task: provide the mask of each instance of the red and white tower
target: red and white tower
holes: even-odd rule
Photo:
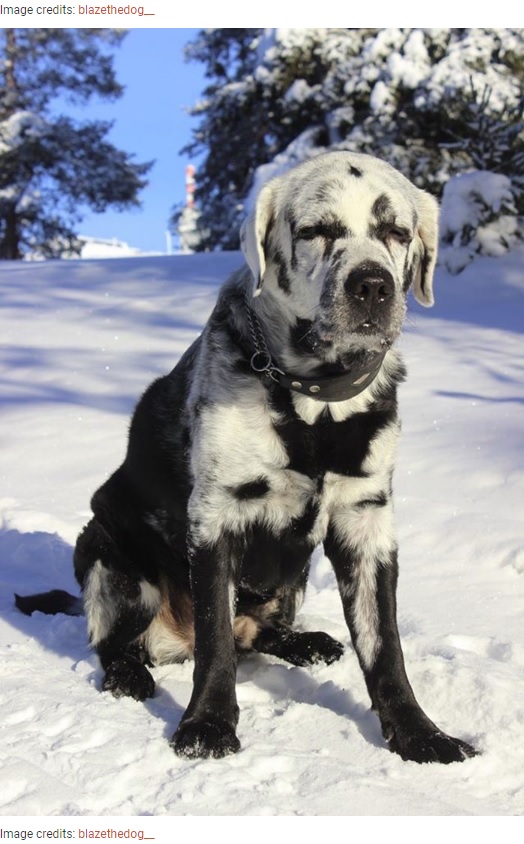
[[[196,168],[190,164],[185,167],[185,205],[178,222],[178,230],[181,253],[190,253],[195,251],[199,241],[199,233],[197,229],[197,222],[199,214],[195,206],[195,197],[194,197],[196,185],[195,178]]]

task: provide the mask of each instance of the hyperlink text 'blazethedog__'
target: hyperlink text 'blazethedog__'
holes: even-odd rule
[[[79,15],[137,15],[140,17],[148,14],[143,6],[138,7],[129,5],[123,6],[116,6],[109,4],[104,6],[90,6],[78,5],[77,10]]]
[[[92,829],[78,829],[78,838],[99,839],[137,839],[141,841],[146,838],[144,830],[118,829],[109,828],[100,830]]]

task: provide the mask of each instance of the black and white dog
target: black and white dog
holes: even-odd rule
[[[227,280],[204,331],[170,374],[154,382],[139,402],[131,424],[126,461],[92,497],[93,517],[76,542],[75,571],[82,588],[90,638],[105,672],[102,689],[141,700],[154,695],[154,681],[147,667],[194,657],[194,692],[171,743],[181,757],[220,757],[238,750],[235,680],[237,655],[245,650],[273,654],[297,666],[338,660],[343,646],[324,632],[295,632],[292,627],[306,587],[311,552],[321,542],[335,570],[347,624],[386,743],[405,760],[450,763],[476,754],[471,745],[443,734],[419,707],[406,676],[396,620],[397,549],[393,524],[392,479],[399,428],[396,388],[405,371],[394,343],[400,333],[410,286],[418,302],[430,307],[437,242],[437,203],[387,164],[370,156],[335,151],[312,159],[265,185],[241,233],[247,266]]]

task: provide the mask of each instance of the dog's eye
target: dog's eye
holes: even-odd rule
[[[398,226],[392,226],[388,228],[386,233],[386,237],[391,239],[397,242],[402,245],[408,245],[411,241],[411,234],[409,230],[405,228]]]
[[[307,226],[309,227],[304,227],[298,230],[296,236],[297,240],[312,240],[319,236],[317,230],[316,226]]]
[[[318,237],[322,237],[326,240],[335,240],[344,236],[347,234],[345,227],[340,223],[335,222],[329,223],[320,222],[315,224],[298,229],[296,236],[298,240],[313,240]]]

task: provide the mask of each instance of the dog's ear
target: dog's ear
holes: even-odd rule
[[[419,303],[426,307],[430,307],[434,304],[433,291],[433,277],[437,258],[438,242],[438,219],[439,211],[438,204],[434,197],[424,191],[418,190],[417,210],[419,219],[417,234],[419,242],[420,255],[414,281],[414,296]]]
[[[265,253],[267,234],[273,219],[274,182],[269,182],[262,188],[257,197],[255,208],[248,216],[242,225],[240,235],[241,247],[248,265],[254,277],[254,296],[258,296],[261,292],[266,266],[266,257]]]

